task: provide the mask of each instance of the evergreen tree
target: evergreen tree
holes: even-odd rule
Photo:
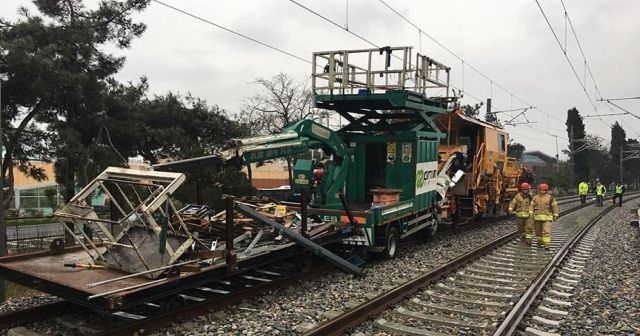
[[[611,138],[610,153],[611,161],[610,166],[612,169],[613,176],[617,176],[616,180],[619,180],[621,177],[619,173],[620,163],[620,149],[625,146],[626,140],[626,133],[619,123],[617,121],[612,125],[611,132]]]
[[[567,121],[566,119],[567,132],[569,139],[573,139],[573,143],[569,143],[569,151],[573,152],[584,144],[586,136],[584,123],[579,111],[575,107],[567,111]],[[589,178],[589,151],[584,150],[582,151],[571,155],[572,159],[573,169],[575,176],[575,181],[570,181],[573,185],[576,180],[581,181]]]
[[[508,156],[516,159],[519,160],[521,159],[523,154],[526,149],[525,146],[519,143],[513,142],[510,139],[510,143],[508,144],[507,151]]]
[[[14,22],[0,21],[0,77],[5,78],[2,93],[3,123],[18,126],[8,132],[1,176],[6,178],[15,162],[21,162],[25,171],[36,174],[37,170],[29,169],[27,161],[35,155],[47,159],[61,146],[74,149],[60,159],[65,160],[70,175],[86,171],[85,163],[88,159],[89,147],[95,143],[95,138],[105,123],[105,94],[108,90],[107,80],[121,68],[125,58],[114,56],[103,51],[105,46],[128,48],[133,39],[144,32],[145,24],[134,23],[131,17],[133,13],[143,10],[150,0],[102,0],[95,9],[87,9],[81,0],[33,0],[39,13],[30,13],[26,8],[19,8],[19,18]],[[46,136],[34,137],[25,135],[35,123],[48,126],[49,135],[55,134],[54,141],[47,143]],[[9,192],[13,192],[13,180],[9,179]],[[86,181],[87,174],[79,174]]]

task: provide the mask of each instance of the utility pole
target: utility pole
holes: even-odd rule
[[[490,123],[497,123],[497,116],[493,114],[492,113],[492,102],[491,98],[487,98],[486,102],[486,106],[485,121],[489,122]]]
[[[4,217],[5,210],[4,207],[4,177],[2,173],[2,160],[4,156],[3,150],[4,146],[3,140],[2,113],[2,103],[1,99],[2,85],[2,81],[0,78],[0,257],[8,256],[7,242],[6,227]],[[6,284],[4,279],[0,278],[0,302],[4,302],[6,299]]]
[[[557,135],[555,135],[556,149],[556,168],[557,174],[559,171],[559,158],[558,143],[558,139]]]
[[[620,182],[621,184],[624,183],[623,180],[623,145],[621,145],[620,148],[619,166]]]
[[[570,159],[570,184],[574,186],[574,171],[575,167],[574,152],[574,147],[573,130],[573,126],[571,126],[569,135],[570,145],[570,153],[569,151]]]
[[[624,151],[624,146],[620,146],[620,182],[623,183],[623,162],[629,160],[636,159],[640,158],[640,144],[628,144],[628,146],[629,150]],[[625,158],[624,156],[625,154],[630,154]]]

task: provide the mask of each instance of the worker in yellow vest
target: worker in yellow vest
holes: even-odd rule
[[[578,187],[578,191],[580,198],[580,202],[581,204],[585,204],[586,202],[586,197],[588,193],[589,186],[587,182],[585,181],[581,181],[583,182],[580,182]]]
[[[520,192],[510,201],[508,209],[509,214],[515,212],[516,218],[516,226],[522,240],[529,244],[530,244],[533,237],[533,219],[529,212],[531,204],[532,196],[530,193],[530,187],[528,183],[525,182],[520,185]]]
[[[615,189],[613,198],[613,202],[615,205],[615,201],[617,197],[619,200],[618,206],[621,207],[622,205],[622,196],[625,190],[625,188],[623,184],[619,181],[618,181],[615,187]]]
[[[551,238],[551,222],[556,221],[559,216],[559,211],[557,203],[554,197],[548,194],[549,186],[545,183],[541,183],[538,187],[538,194],[531,200],[530,215],[534,220],[535,231],[538,238],[538,245],[548,250],[550,248]]]
[[[597,206],[603,206],[603,202],[606,192],[606,187],[598,180],[597,179],[596,190]]]

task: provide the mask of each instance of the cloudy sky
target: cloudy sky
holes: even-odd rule
[[[163,2],[307,60],[311,60],[312,51],[367,48],[374,47],[339,27],[344,27],[377,45],[409,46],[452,67],[451,79],[454,86],[465,90],[464,105],[477,103],[472,96],[482,100],[492,96],[494,110],[507,110],[530,106],[538,107],[526,113],[527,120],[535,123],[507,128],[514,140],[524,144],[529,150],[536,149],[556,155],[556,134],[561,151],[568,143],[565,125],[566,110],[575,106],[585,115],[618,113],[622,111],[596,100],[600,97],[588,72],[586,76],[587,97],[547,24],[535,0],[456,0],[438,1],[376,0],[271,0],[218,1],[206,0],[162,0]],[[141,76],[148,76],[152,93],[188,92],[235,113],[243,100],[260,89],[252,81],[257,78],[268,78],[280,72],[288,73],[299,81],[307,81],[311,71],[311,64],[250,41],[166,7],[153,1],[148,9],[136,18],[148,25],[147,32],[126,51],[116,51],[127,56],[127,64],[117,77],[124,81],[135,81]],[[596,83],[604,98],[640,96],[640,0],[563,0]],[[640,119],[629,115],[585,119],[588,133],[602,137],[609,143],[610,125],[617,120],[623,125],[629,137],[640,137]],[[565,42],[565,18],[560,0],[538,0],[563,46]],[[585,66],[575,39],[568,25],[566,38],[567,54],[581,80],[585,84]],[[19,5],[30,6],[31,1],[1,0],[0,16],[12,19]],[[640,100],[615,101],[620,106],[640,116]],[[385,3],[417,25],[424,34],[392,11]],[[305,6],[339,25],[335,26],[300,6]],[[509,120],[516,112],[499,114],[502,120]],[[431,40],[429,35],[448,50]]]

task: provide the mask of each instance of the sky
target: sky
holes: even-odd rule
[[[535,0],[449,0],[445,1],[373,0],[247,0],[241,1],[161,0],[165,3],[304,59],[284,54],[154,2],[142,13],[135,15],[135,19],[147,24],[147,31],[126,50],[107,49],[128,58],[126,64],[116,77],[122,81],[138,81],[141,76],[148,77],[151,94],[164,94],[170,91],[194,95],[234,113],[239,111],[243,100],[260,91],[254,79],[271,77],[282,71],[301,82],[307,81],[312,71],[309,62],[314,51],[375,48],[353,34],[380,46],[408,46],[451,67],[451,85],[465,90],[462,104],[473,104],[491,97],[494,112],[534,106],[514,121],[521,124],[506,127],[512,139],[530,150],[540,150],[552,156],[569,145],[565,124],[567,110],[575,106],[585,116],[625,112],[597,99],[640,96],[640,26],[640,0],[564,0],[568,16],[578,37],[579,47],[569,24],[565,26],[564,11],[560,0],[538,0],[559,40],[559,45]],[[628,114],[585,118],[587,134],[602,137],[604,146],[610,143],[610,126],[618,120],[630,138],[640,138],[640,119]],[[0,18],[15,19],[18,6],[32,7],[31,1],[1,0]],[[621,107],[640,116],[640,100],[613,101]],[[499,117],[503,122],[517,115],[518,111],[499,113]],[[312,13],[303,6],[333,21],[335,25]],[[417,28],[392,11],[390,7],[415,24]],[[583,50],[588,66],[587,70],[579,46]],[[571,61],[575,69],[575,75],[567,60]],[[85,1],[89,7],[97,1]]]

